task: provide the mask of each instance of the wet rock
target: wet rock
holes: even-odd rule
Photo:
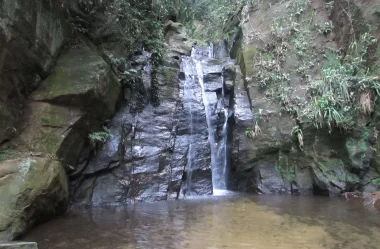
[[[48,158],[27,157],[22,159],[4,161],[0,163],[0,201],[1,205],[0,214],[0,240],[11,240],[23,234],[29,228],[33,225],[53,217],[62,213],[66,210],[68,203],[68,191],[67,178],[64,170],[62,166],[59,162]]]
[[[94,156],[90,158],[83,171],[72,180],[72,189],[74,196],[74,200],[77,204],[95,206],[109,204],[147,202],[171,199],[176,199],[179,195],[187,148],[187,144],[182,144],[180,135],[176,134],[181,111],[179,103],[178,75],[179,67],[170,67],[166,64],[150,71],[145,65],[141,67],[141,74],[145,76],[139,79],[141,89],[130,88],[131,94],[124,105],[109,124],[112,136]],[[133,105],[139,100],[133,98],[136,90],[141,92],[139,98],[144,99],[140,103],[139,109],[134,109]],[[149,102],[151,94],[155,94],[160,104],[152,106]],[[159,85],[156,94],[152,92],[152,83]],[[151,63],[148,61],[140,63]]]
[[[233,89],[234,83],[236,76],[236,67],[237,66],[229,64],[231,65],[228,65],[223,68],[224,86],[224,90],[225,92],[229,92]],[[240,70],[239,68],[239,72],[240,74]],[[238,78],[237,80],[239,80]]]
[[[38,243],[32,242],[13,242],[11,243],[0,243],[0,249],[38,249],[37,244]]]
[[[215,42],[213,43],[214,49],[214,55],[217,59],[229,57],[227,49],[228,45],[226,40],[220,40],[219,42]]]
[[[273,159],[262,160],[258,162],[260,177],[259,192],[262,193],[266,194],[277,193],[291,193],[290,188],[290,184],[283,181],[281,169],[278,167],[281,167],[274,157]]]
[[[295,179],[294,177],[295,187],[298,189],[295,191],[293,191],[293,193],[297,193],[301,195],[312,195],[314,186],[313,185],[314,182],[311,167],[305,167],[305,164],[301,163],[298,163],[298,166],[295,173]]]
[[[140,89],[128,84],[129,94],[124,105],[109,124],[112,136],[94,156],[89,158],[81,173],[76,173],[70,181],[75,203],[82,205],[96,206],[100,205],[157,201],[182,198],[187,195],[197,195],[212,194],[212,177],[210,163],[210,145],[207,139],[207,124],[201,89],[194,64],[188,63],[182,63],[182,69],[175,63],[168,63],[148,69],[144,64],[151,61],[138,60],[143,64],[136,70],[143,76],[138,76],[134,82],[139,82]],[[185,53],[182,49],[186,47],[186,41],[178,36],[182,31],[182,25],[171,23],[165,28],[171,51],[163,57],[168,61]],[[215,91],[207,93],[207,98],[211,101],[207,107],[215,111],[218,103],[218,95]],[[218,89],[222,88],[223,84],[221,80],[221,68],[219,65],[219,76]],[[136,95],[144,101],[139,101],[139,108],[134,108]],[[153,93],[158,102],[154,105],[150,100]],[[212,117],[215,122],[219,118],[217,113]],[[182,71],[182,81],[177,77]],[[130,127],[126,133],[123,127]],[[154,90],[155,83],[158,87]]]

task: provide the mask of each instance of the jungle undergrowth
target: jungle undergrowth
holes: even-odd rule
[[[379,41],[371,35],[370,28],[359,36],[355,35],[355,31],[351,25],[352,43],[346,51],[330,48],[320,49],[317,45],[317,40],[333,35],[334,27],[331,21],[321,22],[316,20],[315,11],[309,9],[309,0],[296,0],[288,8],[289,14],[284,17],[275,19],[271,26],[271,39],[264,48],[256,52],[253,59],[256,72],[252,78],[247,81],[257,83],[268,100],[281,103],[282,111],[292,114],[303,125],[312,125],[319,129],[326,128],[331,132],[336,129],[342,131],[349,131],[354,127],[359,116],[367,116],[373,113],[375,104],[380,92],[380,78],[367,67],[370,49]],[[298,62],[298,67],[292,70],[285,69],[287,58],[295,55],[294,60]],[[335,7],[329,1],[326,5],[326,10],[330,11]],[[295,78],[301,82],[297,85],[293,83]],[[349,9],[344,11],[350,16]],[[298,94],[302,89],[305,94]]]

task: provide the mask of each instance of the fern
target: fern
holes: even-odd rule
[[[101,145],[107,142],[108,139],[112,137],[112,135],[109,129],[105,127],[103,127],[103,131],[95,132],[89,134],[88,137],[92,148],[96,148]]]

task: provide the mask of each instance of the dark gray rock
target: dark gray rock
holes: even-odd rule
[[[26,97],[32,91],[36,89],[40,83],[42,77],[46,77],[65,41],[67,32],[66,23],[61,13],[57,3],[44,0],[33,0],[26,2],[19,0],[4,0],[0,5],[0,19],[2,20],[0,24],[0,143],[11,138],[14,134],[14,127],[19,128],[22,123],[23,111],[22,107]]]

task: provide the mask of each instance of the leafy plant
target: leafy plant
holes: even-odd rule
[[[292,135],[296,135],[298,140],[300,149],[302,150],[304,145],[303,138],[303,133],[301,128],[297,125],[292,128]]]
[[[330,11],[334,8],[334,1],[328,1],[330,2],[326,2],[326,8],[329,12]]]
[[[262,133],[261,129],[258,124],[258,122],[256,122],[254,128],[252,129],[248,129],[245,131],[245,135],[250,138],[254,138],[260,136]]]
[[[299,17],[303,12],[307,10],[309,2],[309,0],[295,0],[293,4],[294,4],[294,15],[297,17]]]
[[[332,31],[333,31],[334,27],[331,21],[327,22],[323,23],[325,24],[320,25],[316,25],[318,29],[318,33],[321,34],[327,35],[328,34]]]
[[[103,127],[103,131],[95,132],[89,134],[88,136],[90,143],[91,148],[95,149],[106,143],[108,139],[112,137],[112,135],[109,129],[105,127]]]

